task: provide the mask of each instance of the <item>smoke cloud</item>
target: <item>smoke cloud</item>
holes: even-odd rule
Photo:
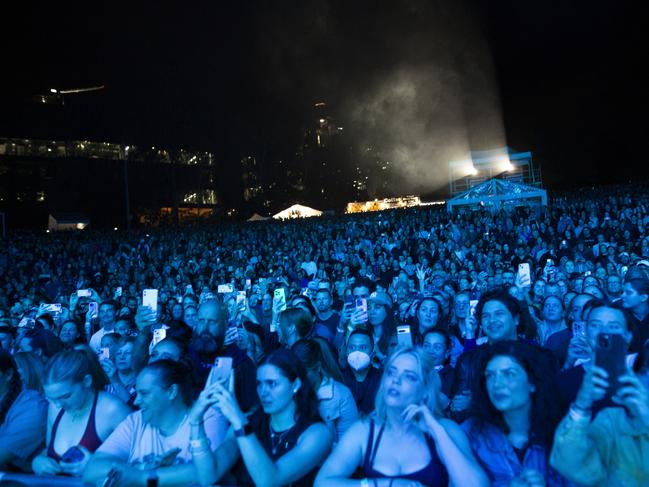
[[[394,2],[377,9],[375,2],[304,2],[289,14],[264,17],[269,65],[268,80],[281,96],[288,97],[300,92],[310,102],[321,99],[328,100],[333,118],[346,130],[358,152],[370,148],[391,164],[392,171],[391,190],[392,194],[429,193],[448,186],[448,164],[450,160],[467,158],[470,150],[506,146],[497,87],[490,57],[478,20],[458,1],[422,1]]]

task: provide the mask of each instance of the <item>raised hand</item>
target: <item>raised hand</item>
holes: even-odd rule
[[[135,322],[139,330],[142,331],[145,327],[149,326],[153,326],[157,321],[157,315],[152,308],[144,306],[139,306],[136,313],[135,318]]]
[[[594,402],[603,398],[604,397],[609,386],[608,377],[608,373],[604,369],[588,363],[585,367],[586,371],[583,381],[575,402],[576,406],[584,410],[590,410]]]
[[[203,416],[208,408],[216,403],[217,399],[215,395],[216,388],[216,384],[212,384],[206,386],[192,406],[188,417],[190,424],[192,423],[196,424],[202,422]]]
[[[214,405],[219,408],[222,413],[228,420],[235,430],[239,429],[245,425],[247,421],[247,419],[243,412],[242,412],[234,394],[218,382],[213,384],[214,388],[212,393],[215,399]]]
[[[642,383],[638,377],[632,374],[627,374],[617,378],[621,386],[612,399],[615,403],[625,406],[631,414],[631,416],[639,420],[647,427],[649,427],[649,391],[646,386]]]
[[[423,265],[418,264],[416,267],[416,276],[419,281],[425,281],[426,279],[430,274],[430,269],[424,269]]]
[[[437,427],[441,426],[428,407],[423,404],[411,404],[404,409],[402,416],[405,422],[410,422],[416,425],[422,432],[429,433]]]

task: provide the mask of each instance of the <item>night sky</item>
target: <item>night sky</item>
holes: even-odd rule
[[[73,9],[50,3],[41,7],[22,6],[5,18],[2,40],[4,46],[0,125],[0,136],[73,139],[84,138],[163,147],[214,151],[228,175],[242,155],[250,154],[281,158],[293,153],[312,117],[313,102],[327,100],[332,117],[362,146],[382,141],[385,154],[404,170],[404,191],[412,190],[426,173],[424,191],[442,185],[447,162],[470,148],[484,149],[506,144],[518,150],[531,150],[542,167],[547,188],[644,178],[649,174],[644,154],[647,77],[647,16],[638,2],[572,1],[303,1],[295,2],[182,2],[171,8],[150,4],[118,9],[111,3]],[[105,84],[103,92],[67,96],[65,107],[34,105],[30,97],[53,88],[64,89]]]

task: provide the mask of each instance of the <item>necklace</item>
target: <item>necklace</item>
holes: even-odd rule
[[[91,409],[94,402],[94,396],[88,402],[88,403],[78,410],[74,411],[66,411],[70,416],[70,418],[73,423],[78,421],[83,418],[90,409]]]
[[[275,456],[279,447],[284,441],[288,433],[292,430],[294,426],[292,426],[288,429],[281,432],[275,432],[271,426],[269,426],[270,430],[271,446],[272,455]],[[284,446],[284,449],[288,447],[287,442]]]

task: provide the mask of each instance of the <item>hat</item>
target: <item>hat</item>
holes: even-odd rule
[[[618,257],[625,257],[629,258],[629,254],[626,252],[621,252]]]
[[[390,295],[383,291],[376,291],[371,293],[368,300],[385,306],[392,307],[393,303]]]

